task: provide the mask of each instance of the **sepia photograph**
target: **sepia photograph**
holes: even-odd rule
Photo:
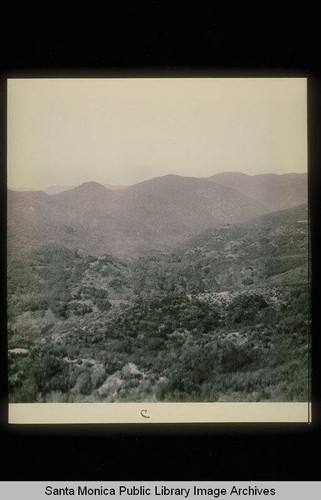
[[[120,412],[118,403],[137,403],[143,420],[149,417],[146,404],[195,403],[224,408],[226,404],[270,403],[304,405],[304,413],[310,400],[309,265],[309,241],[307,137],[307,79],[301,78],[18,78],[8,80],[8,122],[7,317],[9,402],[12,408],[68,404],[111,404]]]

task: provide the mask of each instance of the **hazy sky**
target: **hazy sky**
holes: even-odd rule
[[[247,174],[301,172],[307,169],[306,79],[291,78],[229,79],[206,78],[202,79],[8,79],[8,185],[12,187],[25,187],[44,188],[51,185],[77,185],[87,181],[126,185],[133,184],[153,177],[172,173],[180,175],[204,177],[225,171],[239,171]]]

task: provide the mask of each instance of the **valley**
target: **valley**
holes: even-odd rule
[[[297,204],[292,179],[289,190],[283,197],[291,205],[274,210],[234,188],[202,179],[165,176],[121,190],[112,190],[96,183],[90,183],[53,195],[40,192],[10,192],[8,211],[8,328],[9,386],[11,402],[250,401],[306,401],[308,397],[309,319],[308,247],[308,213],[306,200],[302,202],[302,177],[298,177]]]

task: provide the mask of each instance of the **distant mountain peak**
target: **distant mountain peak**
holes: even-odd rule
[[[159,176],[134,184],[129,187],[135,189],[140,187],[151,186],[173,186],[177,184],[179,185],[188,184],[202,183],[207,182],[207,179],[200,178],[192,176],[183,176],[175,174],[166,174],[168,175]]]
[[[80,194],[86,194],[90,195],[97,194],[105,194],[110,193],[113,191],[100,184],[96,182],[92,181],[93,182],[86,182],[78,186],[68,190],[58,193],[53,196],[72,196],[77,193]]]
[[[85,182],[80,185],[74,189],[81,189],[94,188],[103,189],[103,190],[107,189],[106,187],[101,184],[97,182],[93,181],[88,181],[90,182]]]

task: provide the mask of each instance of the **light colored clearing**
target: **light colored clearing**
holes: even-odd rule
[[[19,348],[12,348],[14,349],[9,349],[9,351],[7,352],[14,354],[21,354],[25,355],[30,353],[29,349]]]
[[[124,381],[115,374],[111,374],[106,380],[98,390],[98,393],[102,396],[107,396],[116,397],[118,389],[122,385]]]
[[[242,334],[239,333],[241,332],[227,332],[229,333],[225,333],[221,334],[222,338],[224,339],[224,338],[229,341],[233,341],[235,344],[240,345],[241,345],[247,342],[248,340],[246,335]]]
[[[307,423],[311,421],[310,414],[309,402],[297,403],[157,403],[149,403],[142,402],[138,403],[19,403],[9,404],[9,424],[79,424],[90,423],[94,424],[111,423],[232,423],[274,422],[279,423]]]
[[[141,378],[146,378],[146,375],[138,369],[134,363],[127,363],[122,369],[117,371],[108,377],[98,390],[98,392],[101,396],[111,398],[115,398],[119,389],[124,383],[123,377],[127,378],[132,376],[139,375],[143,377]]]
[[[135,375],[144,375],[143,372],[140,371],[134,363],[128,363],[128,364],[124,366],[122,370],[124,374]]]

